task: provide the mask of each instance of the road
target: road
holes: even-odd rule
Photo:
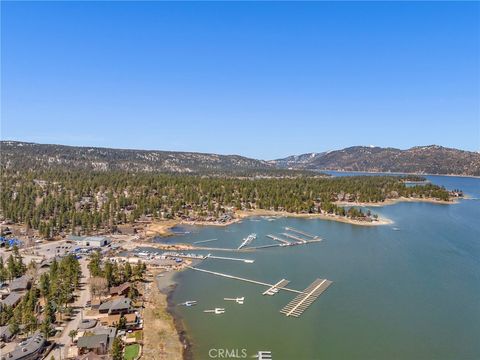
[[[77,297],[75,301],[71,306],[77,310],[74,318],[69,322],[68,322],[59,338],[54,339],[57,343],[53,350],[44,358],[49,360],[53,354],[55,360],[66,359],[68,354],[68,350],[71,344],[71,339],[69,336],[69,332],[78,328],[78,326],[82,318],[82,312],[86,305],[87,301],[91,298],[90,293],[90,288],[88,282],[90,275],[87,265],[88,263],[87,259],[83,258],[79,260],[81,266],[82,274],[80,282],[80,290],[77,294]]]

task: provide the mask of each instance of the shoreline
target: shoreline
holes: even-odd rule
[[[388,206],[396,204],[403,202],[422,202],[443,205],[453,205],[459,203],[459,198],[452,198],[449,201],[432,198],[414,198],[401,197],[394,199],[387,199],[382,202],[354,202],[340,201],[336,201],[335,204],[341,206],[348,206],[377,207]]]
[[[341,173],[354,173],[363,174],[361,173],[370,174],[382,174],[386,176],[410,175],[425,176],[441,176],[454,177],[471,178],[480,179],[480,176],[473,175],[451,174],[444,174],[422,173],[418,173],[412,172],[414,173],[402,172],[392,172],[360,171],[359,170],[353,171],[342,170],[326,169],[319,169],[311,170],[309,171],[316,171],[320,172],[325,171],[331,171]]]
[[[370,222],[366,221],[358,220],[353,219],[332,214],[304,213],[292,213],[281,211],[270,210],[262,209],[256,209],[252,210],[246,210],[240,211],[236,213],[241,219],[250,217],[259,216],[284,217],[298,218],[315,219],[334,221],[345,223],[353,225],[364,226],[377,226],[393,224],[394,223],[391,219],[380,217],[375,221]]]
[[[184,333],[170,311],[168,301],[169,294],[174,290],[175,285],[171,279],[175,273],[170,271],[165,277],[166,284],[161,287],[159,279],[165,279],[157,276],[163,272],[152,270],[152,279],[148,287],[148,293],[145,300],[144,317],[144,346],[142,358],[156,360],[184,359],[191,360],[186,355],[189,348],[184,341]]]
[[[285,217],[317,219],[334,221],[361,226],[377,226],[393,224],[394,223],[391,219],[380,217],[375,221],[367,221],[352,219],[347,217],[331,214],[307,213],[292,213],[284,211],[279,211],[263,209],[254,209],[250,210],[239,210],[235,212],[235,218],[229,221],[221,223],[214,222],[200,221],[170,220],[166,220],[164,224],[162,221],[150,224],[146,232],[147,237],[154,236],[171,236],[175,234],[170,229],[178,225],[199,226],[214,226],[225,227],[242,221],[243,219],[254,216],[262,216]],[[333,203],[340,206],[380,207],[392,205],[403,202],[422,202],[443,205],[451,205],[459,203],[460,198],[452,198],[448,201],[431,198],[411,198],[401,197],[394,199],[387,199],[382,202],[359,202],[337,201]]]

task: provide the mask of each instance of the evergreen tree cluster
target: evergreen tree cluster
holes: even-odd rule
[[[194,217],[198,219],[208,217],[217,218],[234,209],[259,209],[282,210],[293,213],[333,213],[349,217],[352,213],[334,203],[337,201],[360,202],[381,202],[391,198],[406,197],[449,199],[449,192],[443,188],[429,183],[411,186],[407,186],[401,177],[387,176],[363,176],[324,178],[305,176],[293,178],[235,178],[231,177],[134,173],[116,171],[102,172],[59,171],[17,172],[5,170],[1,178],[0,204],[2,216],[16,223],[23,223],[29,228],[37,229],[41,236],[48,238],[59,234],[76,233],[88,234],[100,230],[114,230],[117,225],[134,223],[146,214],[155,219],[164,219],[180,217]]]

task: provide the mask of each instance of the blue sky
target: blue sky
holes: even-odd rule
[[[128,148],[195,151],[237,154],[266,159],[301,153],[335,149],[356,145],[373,145],[406,148],[417,145],[437,144],[478,151],[480,147],[479,3],[419,2],[262,3],[96,2],[2,2],[1,29],[2,110],[1,138],[47,143]]]

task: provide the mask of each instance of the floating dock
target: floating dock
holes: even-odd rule
[[[268,295],[272,296],[276,294],[280,290],[286,286],[289,282],[288,280],[284,279],[281,280],[266,290],[266,291],[261,294],[264,295]]]
[[[310,240],[306,240],[302,238],[300,238],[294,235],[286,233],[282,233],[280,234],[286,237],[294,240],[301,243],[305,244]]]
[[[319,236],[312,235],[307,233],[294,228],[289,227],[285,227],[285,230],[299,234],[312,239],[317,239],[318,237]]]
[[[271,234],[267,234],[269,235],[266,235],[266,237],[284,244],[290,244],[290,242],[288,241]]]
[[[280,312],[287,316],[299,317],[322,293],[333,283],[329,280],[325,279],[317,279],[299,295],[297,296],[284,307]]]

